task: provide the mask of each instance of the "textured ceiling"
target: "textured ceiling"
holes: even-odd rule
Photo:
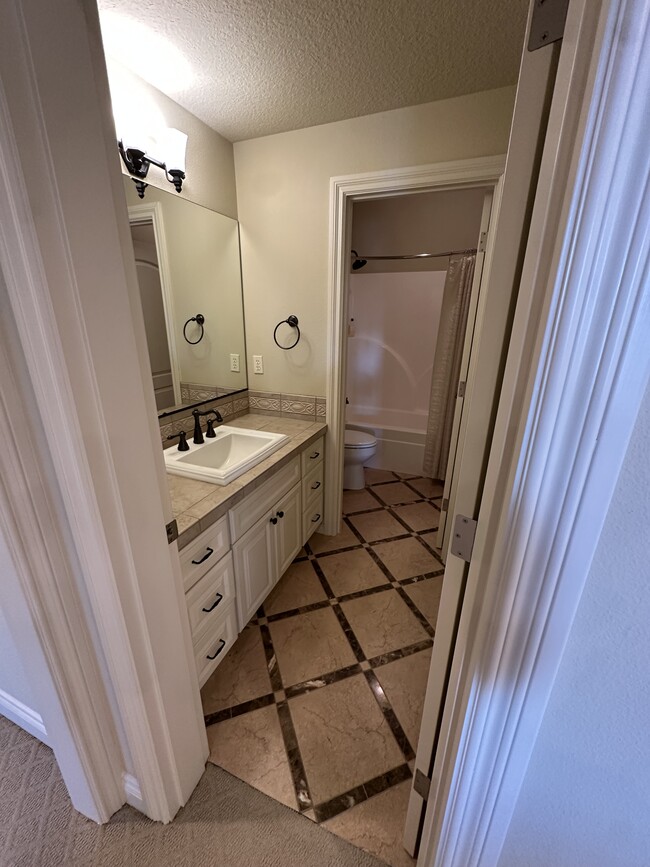
[[[230,140],[235,141],[334,121],[494,88],[516,82],[528,0],[284,0],[138,0],[99,0],[100,11],[125,15],[135,27],[141,24],[137,56],[130,61],[122,54],[121,61]],[[152,62],[147,62],[147,29],[171,43],[190,65],[169,82],[170,60],[161,71],[156,69],[159,52],[151,48]],[[108,53],[115,53],[105,32]]]

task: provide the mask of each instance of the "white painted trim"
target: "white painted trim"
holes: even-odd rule
[[[136,777],[131,774],[125,772],[122,776],[122,781],[126,803],[143,813],[146,812],[146,805],[143,798],[139,782]]]
[[[49,746],[48,736],[41,716],[35,711],[16,698],[0,688],[0,714],[4,716],[21,728],[40,741]]]
[[[165,320],[174,394],[174,405],[181,405],[181,375],[174,324],[176,321],[171,274],[165,231],[162,205],[158,202],[151,202],[128,207],[130,225],[151,221],[153,228],[157,257]]]
[[[138,310],[134,260],[128,257],[128,224],[121,177],[118,171],[96,5],[66,0],[47,10],[31,2],[9,4],[0,34],[0,76],[7,85],[0,100],[0,259],[9,297],[2,311],[26,367],[22,392],[3,409],[11,435],[0,454],[0,518],[33,621],[82,759],[81,781],[94,796],[87,814],[103,822],[125,801],[121,773],[132,772],[140,783],[146,814],[157,821],[169,821],[186,801],[204,770],[207,747],[176,548],[166,543],[163,499],[169,504],[161,454],[157,454],[153,390],[146,372],[144,326]],[[93,171],[83,187],[86,198],[94,196],[96,220],[83,224],[84,207],[67,192],[78,184],[78,167],[68,158],[70,129],[61,123],[60,112],[74,103],[69,121],[94,157]],[[104,312],[124,331],[114,357],[107,351]],[[88,254],[88,243],[111,271],[108,278]],[[61,75],[70,91],[51,85],[53,74]],[[1,377],[0,398],[5,399],[8,381]],[[124,380],[116,384],[115,366]],[[43,709],[51,739],[55,736]],[[41,38],[49,27],[53,38]]]
[[[0,224],[0,248],[6,268],[7,289],[17,330],[25,355],[38,407],[48,430],[47,440],[53,456],[53,464],[75,545],[86,580],[95,619],[107,653],[107,661],[131,745],[135,765],[146,784],[151,813],[164,820],[170,816],[164,800],[163,787],[148,724],[109,553],[84,447],[79,434],[80,426],[65,363],[41,258],[41,251],[34,232],[29,203],[15,143],[10,138],[13,124],[0,90],[0,197],[5,199],[13,215],[20,215],[19,221],[7,219]],[[80,309],[78,305],[75,312],[79,319],[79,352],[86,355],[87,370],[92,372],[93,367]],[[54,603],[51,594],[57,591],[43,581],[40,586],[41,604],[48,609]],[[74,268],[69,258],[67,264],[69,285],[78,292]],[[68,687],[78,700],[84,683],[69,682]],[[7,483],[18,489],[20,470]],[[110,466],[110,449],[105,434],[103,445]],[[65,238],[66,230],[61,217],[58,229],[61,238]],[[142,632],[146,636],[146,622],[141,611]],[[98,779],[94,784],[100,789],[105,783]],[[101,414],[98,396],[96,411]],[[92,658],[94,651],[85,651]],[[72,659],[63,663],[72,666]]]
[[[645,0],[571,0],[547,135],[486,483],[495,496],[481,511],[433,776],[432,796],[419,863],[441,867],[488,867],[496,865],[570,630],[650,372],[647,337],[650,332],[650,302],[646,291],[650,275],[650,201],[647,196],[650,155],[642,145],[648,112],[647,59],[650,53],[649,12]]]
[[[322,532],[333,535],[338,532],[342,507],[342,492],[345,415],[345,391],[347,368],[347,321],[349,258],[351,231],[351,206],[353,201],[429,191],[467,188],[490,185],[496,188],[493,218],[497,219],[500,185],[505,166],[505,156],[486,157],[335,177],[330,179],[329,233],[328,320],[327,355],[328,360],[327,401],[327,456],[324,518]]]

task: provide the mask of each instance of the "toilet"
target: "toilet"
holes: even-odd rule
[[[344,489],[358,490],[365,488],[364,466],[375,454],[377,446],[377,439],[370,434],[361,431],[345,428]]]

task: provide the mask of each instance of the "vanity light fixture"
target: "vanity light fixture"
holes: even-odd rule
[[[182,189],[182,183],[185,178],[185,153],[187,141],[187,135],[174,128],[168,128],[157,137],[157,143],[165,157],[165,161],[161,161],[154,158],[141,149],[122,139],[118,140],[118,149],[125,165],[135,184],[139,197],[144,199],[144,191],[148,185],[144,181],[152,164],[162,169],[168,181],[174,185],[176,192],[180,193]]]

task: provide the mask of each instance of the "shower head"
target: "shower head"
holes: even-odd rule
[[[367,260],[359,258],[358,253],[354,250],[352,250],[351,253],[355,258],[352,264],[352,270],[358,270],[362,268],[367,264]]]

